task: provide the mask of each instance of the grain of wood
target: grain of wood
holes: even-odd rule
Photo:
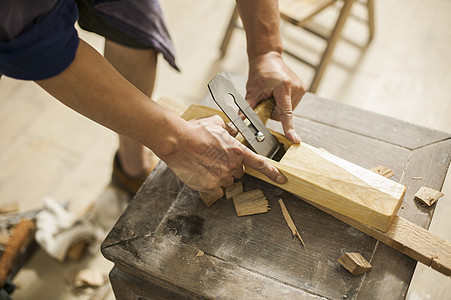
[[[226,199],[230,199],[239,194],[243,193],[243,189],[242,182],[240,181],[236,182],[232,185],[232,186],[225,189],[225,191]]]
[[[433,234],[421,227],[408,221],[402,217],[396,216],[387,232],[383,232],[372,227],[368,226],[348,217],[342,215],[325,207],[311,201],[305,199],[306,202],[318,208],[344,222],[365,233],[396,250],[418,261],[447,276],[451,276],[451,243]]]
[[[378,174],[387,178],[390,178],[394,176],[394,175],[393,171],[388,168],[389,167],[383,166],[378,166],[370,169],[372,171]]]
[[[445,195],[441,192],[431,188],[422,186],[414,196],[414,199],[418,201],[422,204],[427,206],[431,206],[438,200]]]
[[[301,242],[304,248],[306,247],[304,242],[300,235],[298,230],[291,217],[282,199],[279,199],[278,201],[281,207],[282,212],[285,220],[292,233],[293,236],[297,236]]]
[[[339,263],[347,270],[353,275],[356,276],[360,275],[369,271],[372,267],[364,257],[359,253],[344,253],[338,260]]]
[[[1,289],[4,285],[7,277],[16,258],[23,246],[27,244],[31,238],[34,232],[35,226],[33,221],[29,219],[22,219],[16,226],[13,230],[10,238],[6,246],[6,248],[1,258],[0,265],[0,287]]]
[[[247,192],[234,196],[233,199],[234,205],[238,216],[244,216],[262,213],[266,213],[269,209],[269,205],[268,201],[261,190],[257,189],[252,191]]]

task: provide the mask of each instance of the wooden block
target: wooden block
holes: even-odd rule
[[[390,178],[394,176],[394,173],[388,168],[384,166],[378,166],[370,169],[372,171],[378,174],[387,178]]]
[[[238,216],[244,216],[262,213],[266,213],[269,209],[269,204],[267,200],[262,191],[257,189],[252,191],[247,192],[234,196],[233,199],[234,205]]]
[[[282,212],[285,220],[292,233],[293,236],[297,236],[301,242],[305,249],[305,244],[299,233],[299,232],[292,219],[282,199],[280,199],[278,200],[281,207]]]
[[[339,263],[353,275],[356,276],[360,275],[369,271],[372,267],[360,253],[344,253],[338,261]]]
[[[225,193],[226,199],[230,199],[239,194],[243,193],[243,188],[242,183],[240,180],[239,182],[235,182],[231,187],[225,189]]]
[[[282,185],[276,184],[261,173],[247,166],[246,173],[320,205],[365,224],[369,225],[382,231],[387,231],[401,204],[406,188],[402,185],[387,178],[378,175],[371,171],[304,143],[297,145],[291,144],[286,137],[277,132],[271,131],[287,150],[283,158],[278,162],[266,158],[271,164],[279,169],[287,178],[288,182]],[[222,112],[205,106],[193,105],[181,116],[186,120],[217,115],[227,122],[228,120]]]
[[[414,196],[414,198],[422,204],[427,206],[431,206],[439,199],[445,195],[439,191],[433,189],[428,187],[427,187],[422,186]]]

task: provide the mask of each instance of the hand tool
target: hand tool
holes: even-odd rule
[[[217,74],[208,85],[209,90],[213,99],[242,135],[252,150],[256,153],[279,162],[285,153],[284,147],[269,131],[265,125],[272,112],[275,105],[275,101],[272,97],[260,103],[256,108],[256,112],[252,109],[242,96],[238,93],[232,83],[221,74]],[[246,119],[244,121],[238,112],[242,112]]]

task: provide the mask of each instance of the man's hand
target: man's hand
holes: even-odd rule
[[[300,139],[293,126],[293,111],[300,101],[306,91],[306,87],[299,77],[284,63],[280,53],[273,51],[250,58],[249,63],[249,73],[247,87],[246,99],[253,109],[259,102],[273,96],[276,101],[276,106],[271,117],[276,120],[281,121],[285,135],[294,143],[299,143]]]
[[[232,135],[237,134],[236,129],[232,128],[227,124],[218,116],[215,116],[207,118],[188,121],[182,130],[175,144],[174,151],[165,157],[161,157],[172,171],[187,185],[196,190],[206,193],[218,199],[223,196],[223,188],[231,186],[234,182],[234,178],[241,178],[244,173],[244,168],[243,163],[261,172],[277,183],[282,184],[286,182],[286,178],[273,166],[266,161],[263,157],[256,154],[246,147],[238,142]]]

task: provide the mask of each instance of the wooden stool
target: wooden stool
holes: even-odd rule
[[[317,65],[284,48],[285,53],[299,60],[314,69],[314,75],[309,88],[310,92],[315,93],[318,87],[325,70],[331,58],[336,44],[340,37],[342,30],[347,19],[351,14],[351,8],[356,0],[279,0],[279,7],[281,20],[297,27],[301,28],[317,37],[326,41],[326,46],[321,55],[321,59]],[[321,13],[327,9],[335,7],[341,3],[339,16],[327,36],[326,35],[311,27],[310,24],[313,17]],[[220,57],[222,58],[226,53],[230,40],[234,28],[241,28],[238,24],[239,13],[235,5],[230,21],[223,38],[220,48]],[[368,15],[368,19],[364,22],[368,22],[369,34],[368,44],[374,36],[374,0],[366,0],[365,4],[357,0],[357,3],[361,3],[367,5]]]

